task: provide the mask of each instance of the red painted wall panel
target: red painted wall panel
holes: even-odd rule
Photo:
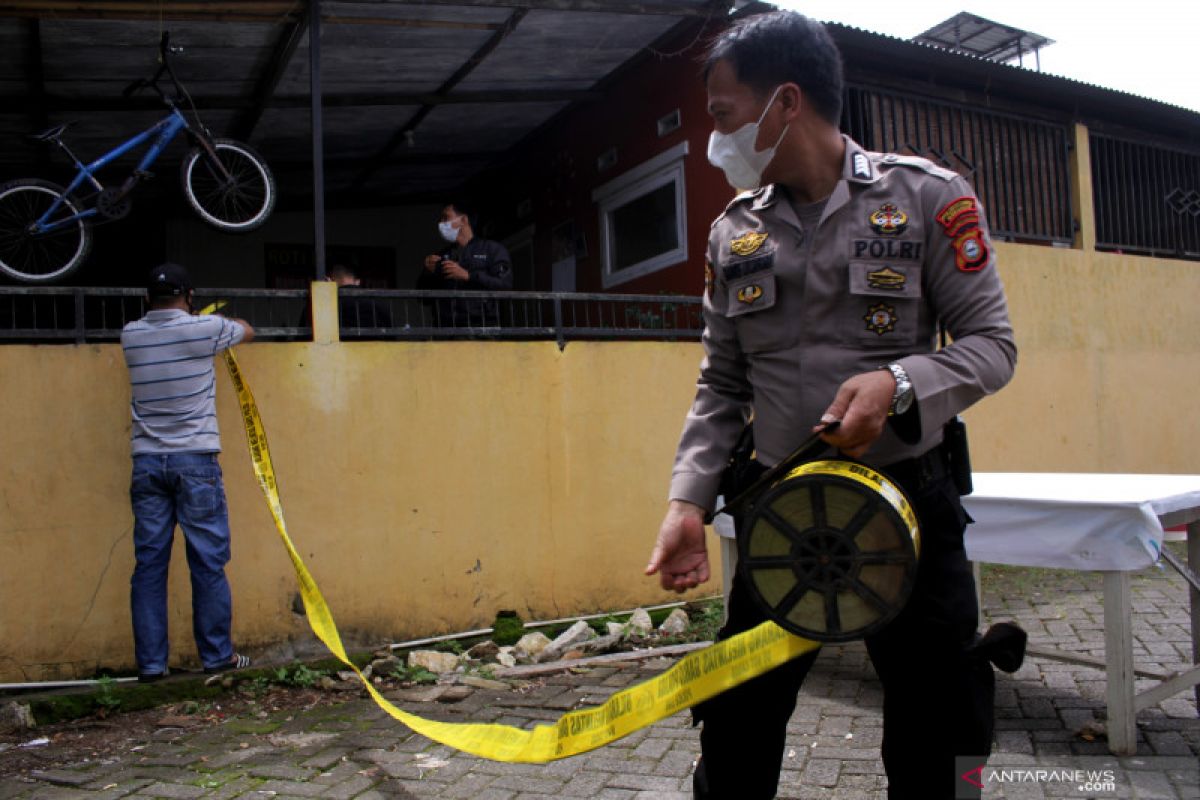
[[[513,163],[487,173],[466,189],[484,211],[490,237],[501,239],[534,224],[535,290],[551,289],[552,230],[569,222],[584,236],[576,266],[576,291],[650,294],[663,292],[699,295],[703,289],[703,263],[709,226],[734,194],[721,173],[707,163],[706,150],[711,121],[706,112],[706,95],[701,73],[703,47],[718,28],[709,26],[698,34],[695,27],[660,47],[669,55],[649,54],[603,88],[603,97],[568,110],[528,140]],[[690,150],[684,160],[685,204],[687,220],[687,261],[605,289],[602,284],[602,255],[598,207],[591,197],[593,190],[685,140]],[[657,120],[679,108],[681,128],[659,138]],[[596,159],[611,147],[616,149],[617,163],[600,173]],[[526,201],[531,207],[528,217],[518,217],[518,207]]]

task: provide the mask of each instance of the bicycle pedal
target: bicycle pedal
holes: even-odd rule
[[[148,179],[152,179],[155,177],[155,173],[151,171],[145,170],[135,170],[133,174],[139,180]]]

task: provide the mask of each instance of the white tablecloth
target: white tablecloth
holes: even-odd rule
[[[1136,570],[1158,561],[1164,533],[1159,519],[1169,514],[1200,508],[1200,475],[1033,473],[975,473],[973,494],[963,499],[964,505],[976,522],[967,528],[966,543],[968,557],[975,561],[1004,564],[1090,570]]]

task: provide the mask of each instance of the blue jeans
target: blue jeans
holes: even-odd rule
[[[166,672],[169,647],[167,612],[167,578],[175,525],[179,524],[184,534],[191,579],[194,640],[204,667],[218,667],[231,660],[233,653],[231,634],[232,599],[224,568],[230,557],[230,530],[221,470],[215,453],[193,454],[134,455],[130,495],[135,519],[134,538],[136,565],[131,581],[131,602],[136,658],[141,675]]]

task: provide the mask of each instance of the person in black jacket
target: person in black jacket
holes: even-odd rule
[[[422,290],[480,291],[511,291],[513,284],[511,258],[503,244],[475,236],[472,213],[463,203],[449,203],[443,208],[438,227],[440,235],[449,245],[441,251],[427,256],[416,286]],[[499,308],[495,299],[439,299],[435,305],[435,325],[441,327],[471,327],[498,326],[500,322]]]

